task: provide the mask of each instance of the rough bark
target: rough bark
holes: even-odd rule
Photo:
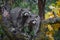
[[[39,15],[42,21],[44,19],[45,15],[44,16],[45,13],[44,8],[45,10],[45,6],[46,0],[38,0],[38,5],[39,11]]]

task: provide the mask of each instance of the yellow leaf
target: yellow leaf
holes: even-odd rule
[[[48,25],[48,27],[49,31],[53,31],[53,27],[50,25]]]

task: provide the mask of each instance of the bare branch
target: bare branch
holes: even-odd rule
[[[43,24],[47,24],[50,23],[51,24],[60,23],[60,18],[58,17],[54,18],[52,18],[45,20],[42,21]]]

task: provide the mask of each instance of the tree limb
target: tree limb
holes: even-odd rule
[[[43,25],[44,24],[49,24],[47,23],[51,24],[60,23],[60,17],[55,17],[57,18],[50,18],[46,20],[42,20]]]

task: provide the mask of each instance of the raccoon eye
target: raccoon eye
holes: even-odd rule
[[[24,14],[25,16],[29,14],[27,13]]]

